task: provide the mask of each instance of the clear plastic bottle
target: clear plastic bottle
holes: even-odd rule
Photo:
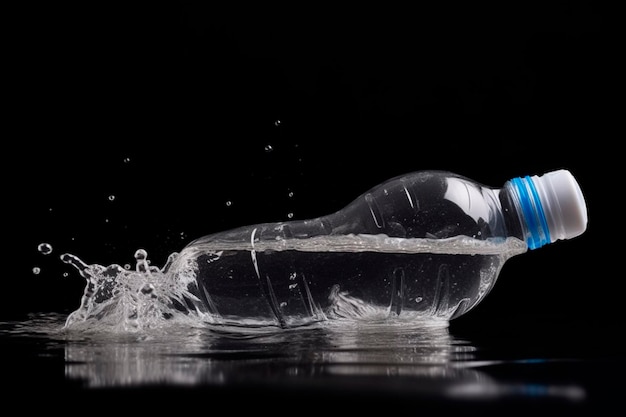
[[[313,219],[251,225],[202,237],[187,245],[176,259],[173,272],[190,287],[197,299],[191,303],[212,322],[241,326],[299,326],[330,319],[422,321],[426,323],[445,323],[467,312],[478,304],[492,288],[504,263],[511,257],[556,241],[575,237],[586,231],[587,211],[581,188],[568,170],[556,170],[540,176],[512,178],[500,188],[488,187],[458,174],[442,171],[420,171],[393,178],[369,190],[338,212]]]

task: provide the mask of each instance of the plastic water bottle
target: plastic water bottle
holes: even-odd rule
[[[584,197],[576,180],[568,170],[556,170],[543,175],[512,178],[500,188],[486,186],[458,174],[442,171],[420,171],[393,178],[367,191],[340,211],[313,219],[251,225],[202,237],[192,242],[180,252],[175,267],[178,278],[187,281],[197,297],[193,306],[212,322],[241,326],[268,326],[291,327],[329,320],[404,321],[445,324],[474,308],[492,289],[505,262],[511,257],[556,241],[575,237],[586,231],[587,213]]]

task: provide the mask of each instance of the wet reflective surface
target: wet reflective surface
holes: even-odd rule
[[[367,325],[339,324],[296,330],[269,332],[247,331],[243,333],[217,329],[180,327],[157,332],[117,334],[66,333],[62,329],[65,316],[61,314],[34,314],[25,319],[1,323],[3,369],[3,382],[10,392],[36,392],[58,399],[79,394],[79,398],[100,399],[132,398],[149,401],[143,406],[158,406],[160,398],[201,400],[212,406],[227,405],[239,408],[271,407],[278,410],[294,401],[307,410],[326,410],[340,405],[359,411],[375,405],[421,409],[500,411],[558,410],[569,413],[611,412],[618,403],[617,398],[623,387],[618,378],[626,371],[623,349],[599,343],[606,329],[590,323],[578,323],[574,326],[552,323],[484,323],[484,328],[429,328],[376,324]]]

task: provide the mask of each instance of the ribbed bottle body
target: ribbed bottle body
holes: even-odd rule
[[[366,192],[340,211],[314,219],[251,225],[203,237],[193,242],[182,251],[177,261],[179,270],[186,280],[197,284],[198,307],[212,322],[239,325],[275,325],[283,327],[297,326],[330,319],[387,320],[424,320],[444,323],[469,311],[488,293],[507,259],[526,250],[526,244],[517,236],[519,217],[498,189],[486,187],[456,174],[440,171],[423,171],[392,179]]]

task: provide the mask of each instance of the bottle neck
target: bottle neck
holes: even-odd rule
[[[520,222],[519,231],[530,249],[536,249],[552,242],[549,225],[539,192],[530,177],[526,176],[512,179],[505,184],[505,188],[510,199],[510,203],[514,208]]]

